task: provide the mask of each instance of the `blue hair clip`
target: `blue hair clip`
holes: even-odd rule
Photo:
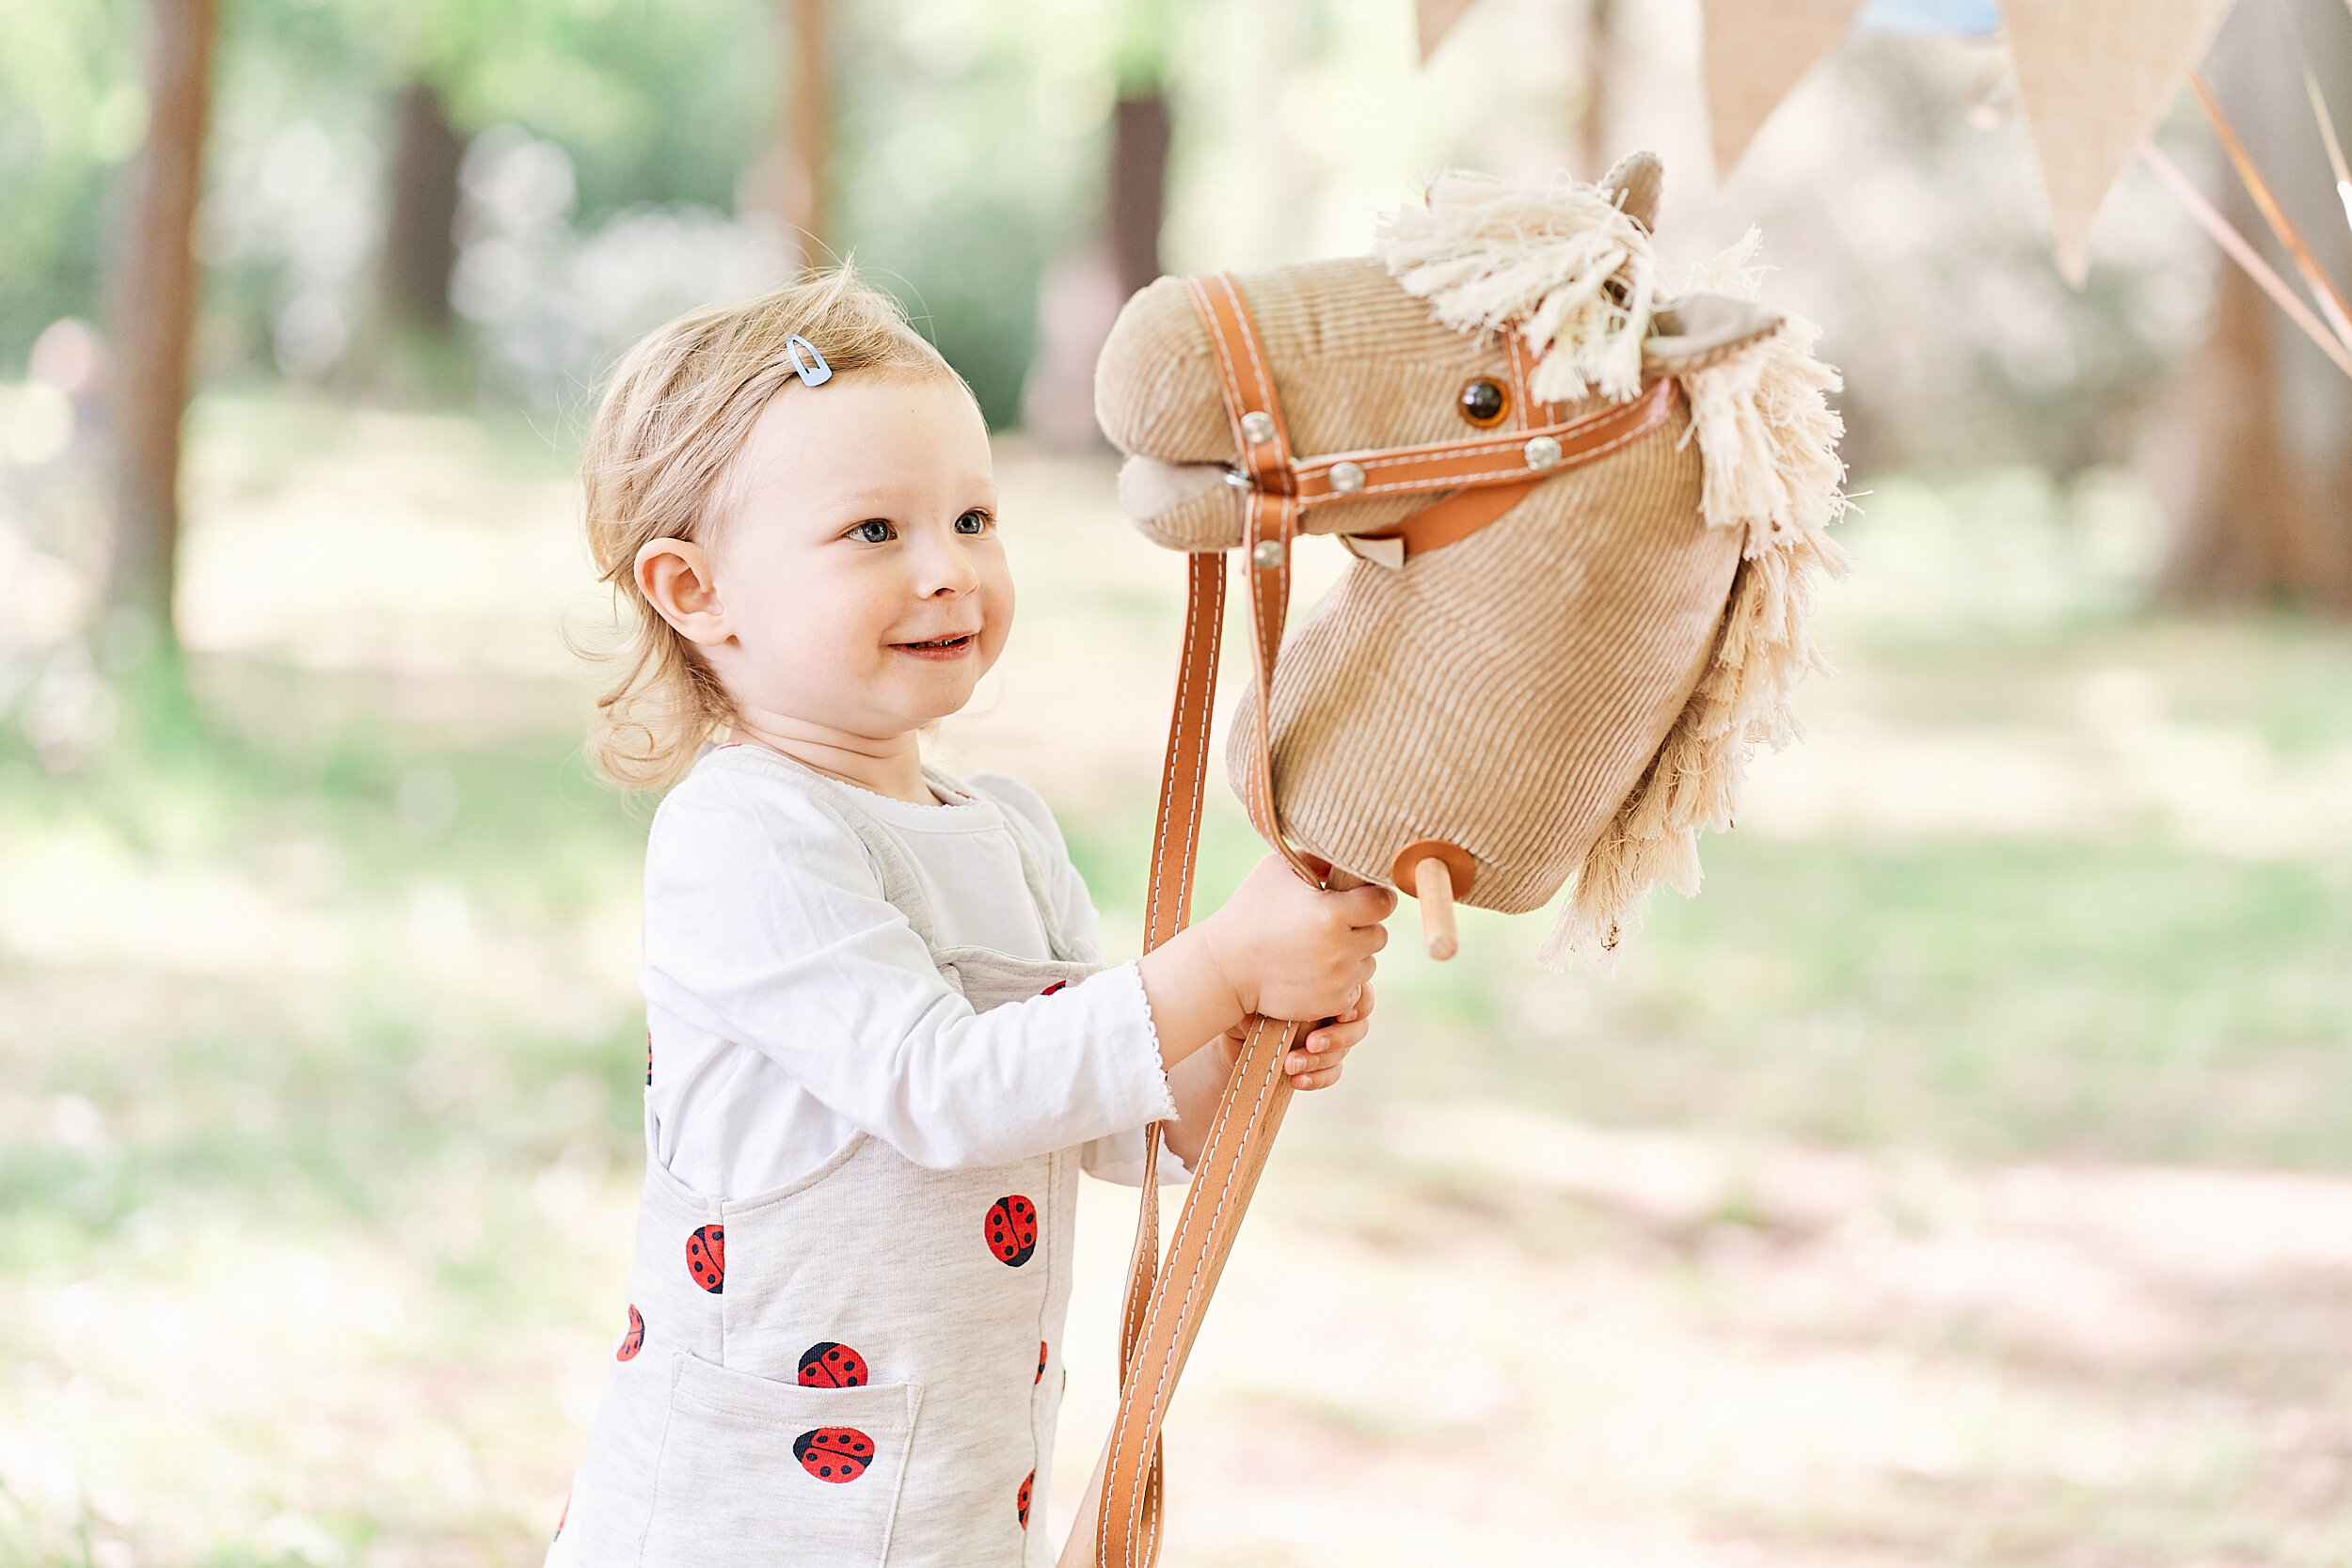
[[[804,385],[811,387],[818,386],[829,380],[833,373],[832,369],[814,344],[796,333],[787,338],[787,348],[791,368]],[[802,350],[806,352],[813,364],[803,363]]]

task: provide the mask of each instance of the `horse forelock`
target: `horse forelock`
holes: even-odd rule
[[[1542,186],[1515,185],[1491,177],[1456,171],[1442,175],[1431,184],[1426,206],[1402,208],[1383,220],[1374,250],[1402,287],[1428,302],[1440,319],[1455,328],[1518,332],[1536,357],[1534,391],[1549,401],[1575,401],[1596,392],[1617,401],[1638,395],[1642,379],[1641,347],[1659,299],[1658,268],[1646,226],[1619,206],[1618,192],[1565,179]]]

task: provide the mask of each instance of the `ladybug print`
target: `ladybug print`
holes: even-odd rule
[[[571,1494],[567,1491],[566,1496],[551,1542],[560,1541],[562,1530],[568,1517],[568,1507]]]
[[[707,1225],[696,1229],[688,1240],[686,1253],[689,1271],[695,1283],[707,1291],[715,1294],[723,1292],[725,1268],[723,1225]]]
[[[1034,1255],[1037,1237],[1037,1214],[1034,1205],[1024,1196],[1010,1195],[996,1201],[989,1210],[985,1220],[984,1232],[991,1249],[998,1260],[1010,1267],[1023,1266]]]
[[[1043,1372],[1046,1369],[1048,1354],[1048,1343],[1041,1339],[1039,1348],[1036,1373],[1033,1379],[1033,1386],[1041,1383]]]
[[[1028,1521],[1035,1471],[1034,1469],[1022,1481],[1017,1495],[1017,1514],[1021,1528],[1025,1530]]]
[[[648,1087],[652,1086],[654,1074],[653,1053],[653,1041],[649,1029],[646,1036],[646,1069],[645,1083]]]
[[[847,1427],[819,1428],[801,1434],[793,1443],[793,1454],[811,1477],[835,1484],[847,1483],[864,1474],[873,1456],[872,1441],[859,1430]]]
[[[1057,981],[1043,989],[1039,994],[1042,996],[1050,996],[1063,990],[1068,985],[1068,981]]]
[[[644,1322],[638,1308],[631,1305],[628,1307],[628,1328],[615,1352],[615,1360],[626,1363],[635,1358],[643,1347],[645,1332]]]
[[[819,1342],[810,1347],[800,1359],[798,1369],[798,1385],[809,1387],[857,1387],[870,1381],[868,1369],[855,1350],[835,1342]]]

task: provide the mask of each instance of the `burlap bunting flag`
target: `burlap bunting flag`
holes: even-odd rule
[[[2090,231],[2097,212],[2138,144],[2150,134],[2205,50],[2233,0],[2002,0],[2024,116],[2034,143],[2047,194],[2058,265],[2069,281],[2079,286],[2087,273]]]
[[[1454,25],[1469,8],[1474,0],[1417,0],[1417,15],[1421,58],[1426,62]]]
[[[1702,0],[1704,75],[1711,124],[1712,147],[1719,177],[1729,174],[1760,127],[1801,77],[1844,36],[1864,0]]]
[[[2208,45],[2233,0],[2000,0],[2024,112],[2046,189],[2058,262],[2069,280],[2079,284],[2087,269],[2090,227],[2137,143],[2149,135]],[[1703,67],[1718,176],[1728,175],[1764,122],[1810,68],[1838,44],[1867,0],[1700,0],[1704,28]],[[1425,60],[1474,0],[1417,0],[1421,50]]]

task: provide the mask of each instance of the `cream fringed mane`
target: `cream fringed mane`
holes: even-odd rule
[[[1709,661],[1650,767],[1588,850],[1539,959],[1555,965],[1572,953],[1605,961],[1659,879],[1694,895],[1701,879],[1695,831],[1731,825],[1747,756],[1756,743],[1785,746],[1800,730],[1788,697],[1804,672],[1824,666],[1807,627],[1816,574],[1844,575],[1849,560],[1824,531],[1847,507],[1836,448],[1843,424],[1826,398],[1841,385],[1836,372],[1812,355],[1820,328],[1790,316],[1773,335],[1682,377],[1704,467],[1701,512],[1708,527],[1743,530],[1741,562]],[[1534,190],[1458,172],[1434,183],[1426,209],[1406,209],[1388,220],[1375,251],[1399,283],[1455,329],[1517,332],[1537,360],[1531,389],[1544,399],[1629,398],[1641,390],[1643,344],[1676,296],[1662,293],[1648,230],[1607,187],[1566,182]],[[1753,230],[1739,245],[1690,274],[1680,294],[1705,291],[1753,300],[1763,270],[1751,264],[1759,238]]]

